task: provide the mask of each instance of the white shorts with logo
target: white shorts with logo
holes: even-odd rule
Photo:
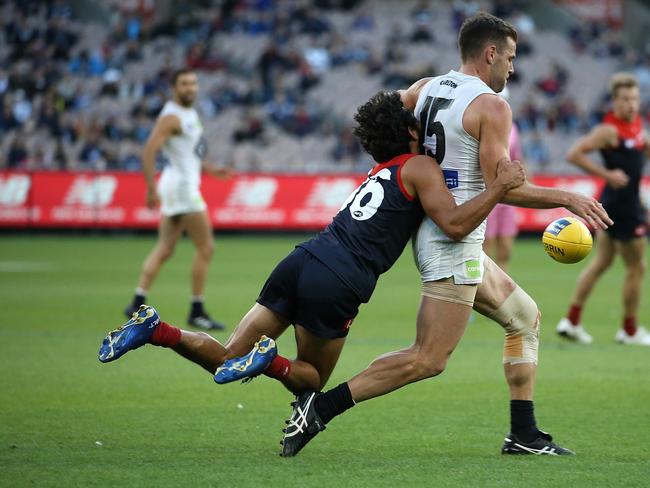
[[[163,172],[158,184],[158,192],[161,203],[161,213],[165,216],[173,216],[177,215],[204,211],[207,207],[199,189],[199,185],[177,177],[171,173]]]
[[[423,283],[452,277],[455,284],[481,284],[485,269],[484,264],[485,257],[481,243],[470,243],[434,240],[419,232],[413,241],[413,248],[414,256]]]

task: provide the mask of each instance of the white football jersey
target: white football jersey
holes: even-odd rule
[[[170,100],[166,102],[159,116],[174,115],[180,119],[181,133],[175,134],[168,138],[162,148],[162,152],[169,163],[163,170],[163,176],[166,172],[168,178],[179,179],[192,186],[198,186],[200,182],[202,160],[205,156],[207,147],[203,134],[203,127],[196,109],[184,107]]]
[[[428,155],[435,157],[443,171],[447,186],[453,195],[458,205],[471,199],[485,189],[485,185],[479,161],[479,142],[465,131],[463,124],[463,116],[466,109],[475,98],[483,94],[496,94],[493,90],[478,77],[466,75],[453,70],[448,73],[434,78],[424,85],[420,92],[414,114],[419,119],[424,137],[423,144]],[[425,241],[454,242],[430,219],[426,216],[418,232],[418,239]],[[485,220],[481,225],[461,241],[473,244],[483,242],[486,224]]]

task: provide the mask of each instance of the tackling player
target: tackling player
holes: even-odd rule
[[[438,375],[445,369],[447,361],[463,334],[472,308],[501,325],[506,334],[503,352],[504,371],[510,390],[511,432],[506,436],[502,449],[503,454],[532,454],[557,455],[574,453],[552,442],[552,437],[537,428],[534,414],[533,395],[537,367],[540,312],[531,297],[524,291],[482,251],[485,227],[484,223],[459,241],[450,240],[435,221],[425,218],[417,233],[414,250],[423,284],[415,341],[412,346],[380,356],[361,374],[325,393],[307,392],[298,397],[283,440],[283,456],[293,456],[332,419],[359,402],[383,395],[408,384]],[[459,71],[451,71],[445,75],[418,81],[402,94],[405,106],[413,110],[420,121],[426,153],[437,158],[456,203],[461,203],[492,186],[499,162],[510,160],[508,143],[513,117],[508,103],[499,96],[512,72],[516,49],[517,33],[512,25],[490,14],[480,13],[465,21],[460,31],[459,42],[462,64]],[[605,228],[612,223],[597,200],[569,192],[536,186],[527,182],[505,194],[502,203],[535,208],[565,207],[597,228]]]
[[[211,223],[199,188],[202,169],[210,174],[221,178],[228,177],[232,171],[208,164],[204,159],[206,154],[206,142],[203,136],[203,128],[198,113],[193,105],[198,93],[198,81],[195,73],[187,68],[175,72],[172,79],[173,98],[164,105],[143,151],[143,171],[147,186],[147,207],[154,208],[160,205],[161,219],[159,225],[157,244],[144,261],[135,294],[131,303],[124,311],[128,318],[146,301],[146,295],[164,263],[171,257],[183,231],[187,232],[196,249],[191,270],[192,296],[187,324],[198,328],[223,330],[226,326],[210,318],[203,305],[203,296],[207,274],[214,247]],[[155,160],[159,149],[169,162],[162,172],[157,189],[155,181]]]
[[[456,241],[461,239],[479,225],[507,191],[523,183],[525,176],[521,164],[505,159],[496,166],[494,184],[458,207],[446,186],[442,171],[433,159],[419,154],[419,127],[414,115],[403,107],[399,93],[378,93],[357,111],[355,118],[358,124],[355,132],[364,147],[377,162],[364,182],[352,193],[328,227],[309,241],[301,244],[275,267],[255,303],[224,346],[207,333],[182,330],[162,322],[153,308],[143,305],[124,326],[109,333],[100,347],[99,361],[110,362],[147,343],[170,348],[214,374],[217,383],[225,383],[262,374],[279,379],[293,393],[321,389],[327,381],[337,361],[352,322],[360,305],[370,299],[379,276],[392,266],[419,225],[425,213]],[[290,324],[294,324],[298,358],[292,361],[278,355],[274,340],[284,332]],[[244,358],[233,359],[249,352]]]
[[[604,207],[615,222],[613,226],[597,232],[597,250],[594,257],[579,276],[567,315],[557,325],[557,333],[568,339],[584,344],[592,344],[593,338],[581,324],[581,314],[585,303],[598,280],[611,265],[616,254],[621,254],[626,270],[623,289],[623,302],[624,314],[621,326],[614,338],[618,343],[650,346],[650,332],[637,325],[643,278],[646,265],[645,252],[647,243],[646,232],[647,211],[643,206],[640,196],[640,183],[646,158],[650,153],[650,140],[644,130],[640,110],[639,82],[633,74],[617,73],[610,80],[609,89],[612,100],[612,111],[606,114],[603,121],[573,145],[566,156],[569,161],[590,174],[603,178],[606,184],[600,198]],[[593,162],[588,153],[599,150],[604,161],[604,167]]]

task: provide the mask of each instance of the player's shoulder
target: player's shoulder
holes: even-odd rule
[[[604,119],[601,123],[595,125],[587,135],[591,139],[599,146],[614,145],[618,139],[619,131],[619,126],[608,119]]]
[[[508,102],[493,92],[478,95],[469,105],[464,117],[464,122],[470,122],[473,120],[481,126],[487,124],[501,127],[511,123],[512,119],[512,111]]]
[[[414,110],[419,98],[423,88],[434,78],[430,77],[426,77],[419,80],[415,82],[405,90],[399,90],[398,92],[400,95],[403,104],[406,108],[410,110]]]
[[[486,92],[478,95],[471,104],[475,110],[485,111],[489,116],[490,114],[496,117],[500,117],[511,113],[511,108],[507,101],[502,97],[493,92]]]
[[[408,179],[412,177],[416,177],[420,174],[424,173],[426,174],[431,172],[432,168],[438,168],[439,166],[435,159],[426,155],[414,155],[407,159],[402,166],[401,173],[402,178]]]

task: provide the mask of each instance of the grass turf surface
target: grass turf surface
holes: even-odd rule
[[[153,237],[0,237],[0,242],[0,392],[0,485],[9,486],[136,486],[324,486],[332,484],[355,486],[590,486],[646,486],[650,473],[648,348],[618,346],[612,339],[620,321],[622,270],[620,262],[601,281],[584,314],[584,321],[596,342],[588,348],[566,343],[555,336],[553,327],[565,310],[577,273],[584,265],[559,265],[547,258],[537,240],[516,242],[511,275],[536,299],[543,313],[541,359],[536,397],[537,423],[579,454],[574,458],[503,458],[498,452],[509,422],[507,391],[501,368],[502,332],[498,326],[479,316],[474,319],[443,375],[360,405],[335,421],[294,460],[278,457],[283,420],[290,414],[290,395],[275,381],[261,376],[250,385],[215,386],[210,375],[167,350],[147,346],[109,365],[100,365],[96,352],[106,331],[124,321],[120,313],[130,297],[143,258],[153,244]],[[381,281],[370,304],[363,306],[329,385],[335,385],[362,369],[377,355],[409,344],[414,335],[414,319],[419,297],[419,282],[409,251]],[[249,309],[270,270],[301,237],[219,237],[207,292],[207,307],[215,317],[233,325]],[[190,244],[184,241],[157,281],[149,299],[166,321],[183,325],[188,309]],[[281,354],[293,355],[293,338],[289,332],[279,342]],[[647,290],[639,320],[650,325]]]

